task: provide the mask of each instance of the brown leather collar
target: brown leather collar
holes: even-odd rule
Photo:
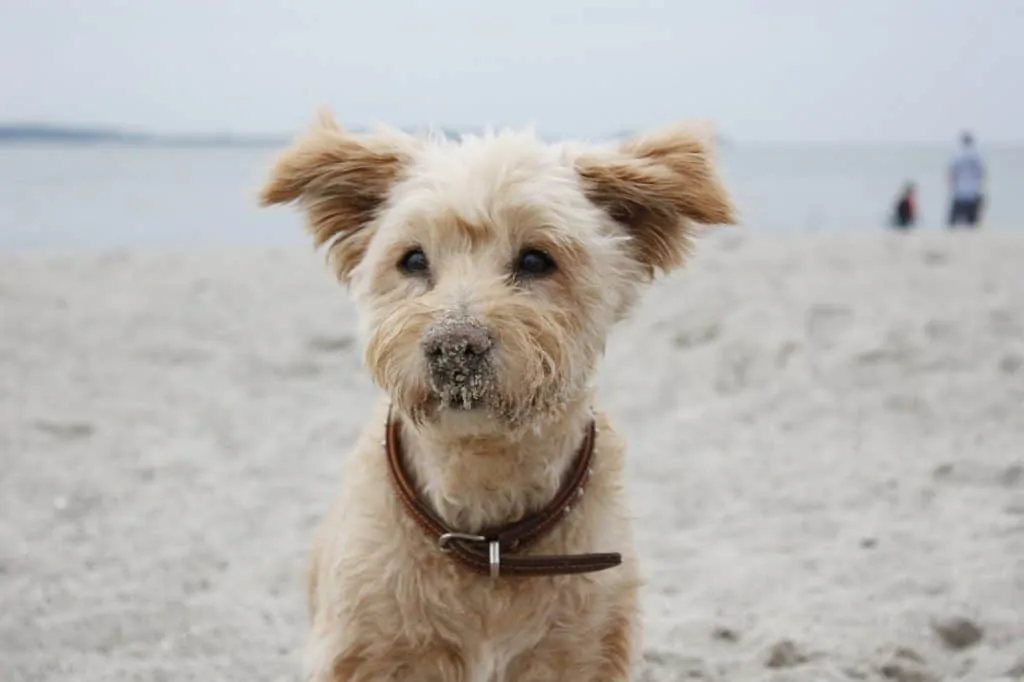
[[[439,550],[448,554],[474,572],[492,576],[542,576],[576,574],[603,570],[621,565],[621,555],[617,553],[595,553],[571,555],[523,555],[519,553],[542,538],[572,508],[572,504],[583,492],[590,475],[597,429],[593,421],[589,425],[574,466],[565,483],[550,504],[539,511],[507,525],[470,534],[452,530],[419,498],[404,468],[398,421],[389,410],[385,441],[390,474],[399,498],[417,523],[437,541]]]

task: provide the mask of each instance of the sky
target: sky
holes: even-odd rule
[[[1024,0],[633,0],[303,0],[0,0],[0,122],[36,121],[110,126],[169,133],[289,134],[309,123],[316,106],[329,105],[344,125],[534,126],[552,136],[597,136],[695,117],[713,120],[722,134],[737,141],[793,142],[951,142],[965,126],[986,142],[1024,142]]]

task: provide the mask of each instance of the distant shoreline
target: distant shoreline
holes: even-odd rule
[[[284,136],[245,136],[225,134],[169,135],[146,133],[137,133],[113,129],[36,124],[0,125],[0,146],[34,143],[89,145],[109,145],[171,147],[253,147],[276,146],[286,143],[288,138]]]
[[[173,147],[196,148],[280,147],[287,144],[294,136],[286,134],[253,134],[212,133],[180,134],[133,131],[116,128],[40,123],[0,123],[0,147],[28,144],[88,146]],[[731,137],[719,134],[715,140],[716,147],[726,149],[739,146],[770,148],[784,147],[829,148],[857,148],[912,147],[927,148],[948,147],[947,142],[939,140],[875,140],[828,141],[824,140],[745,140],[741,142]],[[473,127],[461,129],[446,127],[429,127],[456,141],[465,135],[482,135],[485,129]],[[988,149],[1024,149],[1024,140],[991,140],[984,146]],[[623,129],[596,138],[610,141],[623,140],[633,135],[636,131]],[[561,140],[567,136],[541,133],[540,137],[549,143]],[[421,132],[428,127],[404,126],[403,130],[410,133]],[[365,126],[346,126],[347,130],[358,133],[368,131]]]
[[[149,147],[275,147],[287,144],[291,138],[286,135],[237,135],[225,133],[219,134],[165,134],[126,131],[114,128],[90,127],[53,124],[30,123],[20,124],[0,124],[0,147],[24,144],[93,145],[140,146]],[[438,129],[451,139],[457,139],[467,134],[478,134],[483,131],[472,129],[460,130],[444,127]],[[629,136],[631,131],[619,131],[606,137],[610,139],[621,139]],[[730,141],[719,136],[718,144],[728,146]],[[362,128],[352,126],[351,131],[362,132]],[[552,141],[559,138],[546,135],[541,136]],[[405,129],[412,133],[416,129]]]

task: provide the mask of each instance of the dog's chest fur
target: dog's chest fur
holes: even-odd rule
[[[501,682],[518,678],[524,666],[536,665],[537,652],[547,648],[582,650],[593,648],[598,657],[603,629],[620,614],[631,609],[636,585],[631,536],[619,495],[620,444],[608,427],[600,428],[594,474],[582,501],[533,549],[540,555],[592,551],[624,551],[629,559],[622,567],[587,575],[491,579],[473,574],[438,549],[436,540],[416,524],[390,486],[385,458],[380,449],[381,432],[371,428],[350,459],[344,494],[326,521],[314,557],[310,598],[315,632],[321,622],[334,640],[314,643],[313,668],[365,646],[358,640],[366,632],[384,632],[416,651],[439,646],[450,651],[466,682]]]

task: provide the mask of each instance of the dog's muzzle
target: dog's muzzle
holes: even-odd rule
[[[446,318],[433,323],[425,330],[421,339],[421,345],[430,374],[431,384],[444,403],[454,407],[470,408],[481,401],[487,392],[491,380],[493,345],[492,337],[486,328],[472,319],[452,319]]]

